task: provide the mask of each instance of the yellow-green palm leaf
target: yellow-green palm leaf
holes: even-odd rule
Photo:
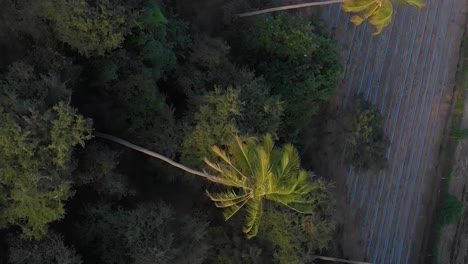
[[[359,25],[366,20],[376,28],[374,35],[377,35],[381,33],[382,29],[390,24],[392,19],[393,13],[393,4],[391,0],[345,0],[341,8],[346,12],[357,13],[357,14],[352,16],[351,20],[354,24]],[[401,2],[419,7],[423,7],[425,3],[420,0],[403,0],[399,2]]]
[[[217,147],[213,147],[213,150],[219,158],[220,162],[216,163],[205,160],[208,166],[221,178],[220,183],[228,187],[227,191],[216,193],[207,192],[210,199],[214,202],[216,206],[223,209],[225,220],[229,219],[244,207],[246,212],[246,222],[243,230],[249,238],[256,236],[259,227],[263,210],[264,198],[279,203],[301,213],[312,213],[321,200],[328,187],[323,181],[312,181],[312,174],[300,169],[300,159],[297,150],[291,145],[286,145],[282,148],[275,148],[271,135],[266,135],[262,143],[255,139],[236,137],[233,143],[228,146],[226,153]]]

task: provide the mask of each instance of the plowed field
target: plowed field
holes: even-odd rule
[[[362,173],[342,165],[342,160],[336,160],[332,175],[337,185],[337,193],[343,226],[341,244],[342,255],[351,259],[368,261],[374,263],[419,263],[422,258],[422,242],[432,230],[429,225],[437,195],[437,187],[441,177],[438,165],[439,152],[451,109],[454,81],[467,7],[465,0],[428,0],[426,8],[420,9],[406,5],[397,5],[393,22],[378,36],[372,36],[373,28],[365,23],[358,28],[349,22],[349,15],[341,11],[339,5],[325,8],[323,14],[325,20],[342,49],[342,60],[345,70],[339,89],[339,100],[344,107],[352,94],[361,94],[380,108],[383,114],[385,130],[392,142],[388,153],[388,167],[378,173]]]

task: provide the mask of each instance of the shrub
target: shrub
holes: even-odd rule
[[[347,126],[349,127],[346,136],[346,153],[347,161],[357,168],[363,169],[376,168],[382,168],[386,162],[386,155],[389,144],[389,140],[385,135],[383,129],[382,116],[378,109],[369,103],[359,98],[356,102],[350,105],[351,121]]]
[[[443,206],[440,211],[439,213],[438,220],[438,225],[442,226],[442,227],[452,223],[460,216],[462,215],[463,211],[463,204],[458,198],[451,194],[449,194],[446,199]]]

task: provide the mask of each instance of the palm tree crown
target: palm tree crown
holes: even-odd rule
[[[216,193],[207,192],[210,199],[214,201],[216,206],[224,209],[224,216],[227,221],[242,208],[245,207],[247,217],[244,230],[248,238],[254,237],[257,233],[262,215],[264,199],[270,200],[284,205],[299,213],[312,213],[321,202],[326,200],[328,185],[322,180],[312,181],[313,174],[301,169],[299,154],[293,146],[288,144],[281,148],[275,148],[271,135],[267,134],[264,138],[263,144],[257,144],[257,140],[250,138],[244,138],[236,137],[234,142],[228,145],[227,153],[215,146],[213,150],[220,159],[220,163],[213,163],[205,159],[208,166],[215,171],[220,179],[219,183],[229,188],[228,190]]]
[[[373,25],[376,29],[375,36],[381,33],[382,29],[390,24],[392,19],[393,13],[393,5],[392,0],[346,0],[343,2],[342,9],[346,12],[359,13],[359,15],[355,15],[351,17],[351,21],[356,25],[359,25],[368,18],[369,23]],[[425,4],[420,0],[402,0],[401,2],[419,7],[423,7]]]

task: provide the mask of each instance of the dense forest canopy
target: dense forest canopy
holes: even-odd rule
[[[341,72],[336,45],[320,27],[320,22],[306,15],[285,13],[245,19],[232,16],[241,8],[249,8],[249,1],[230,1],[210,10],[189,1],[125,0],[1,0],[0,22],[0,122],[0,225],[4,252],[0,251],[1,261],[12,263],[303,263],[311,252],[326,250],[335,230],[333,217],[334,203],[329,191],[331,186],[324,177],[301,168],[314,169],[306,160],[301,166],[299,154],[292,145],[285,145],[283,160],[278,158],[281,152],[267,147],[277,140],[279,146],[289,142],[301,144],[301,133],[317,118],[334,91]],[[263,151],[251,144],[252,162],[258,162],[258,170],[271,167],[260,166],[266,159],[261,156],[268,152],[274,172],[249,172],[240,160],[236,160],[246,186],[256,190],[243,194],[237,186],[223,187],[189,175],[158,161],[93,136],[93,130],[123,138],[198,170],[209,170],[204,158],[216,163],[224,159],[211,148],[228,151],[236,135],[266,146]],[[247,210],[234,214],[228,223],[222,219],[222,212],[209,201],[218,199],[221,191],[235,196],[215,205],[234,208],[248,196]],[[244,225],[251,229],[249,239],[241,232]],[[216,26],[207,26],[207,19],[213,19]],[[294,207],[294,203],[306,204],[310,207]]]

